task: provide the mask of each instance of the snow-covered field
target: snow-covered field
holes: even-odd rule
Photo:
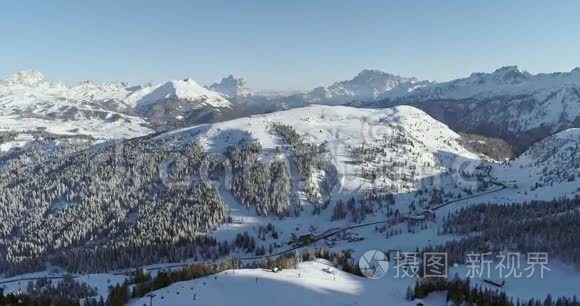
[[[329,267],[323,263],[315,262],[306,262],[301,264],[295,269],[283,270],[277,273],[260,269],[228,271],[212,276],[194,280],[176,283],[166,288],[154,292],[153,305],[213,305],[217,306],[224,305],[276,305],[280,306],[291,305],[345,305],[414,305],[405,301],[405,293],[408,286],[414,282],[410,280],[397,282],[369,280],[338,271],[333,275],[322,270]],[[140,306],[149,303],[149,298],[145,297],[134,301],[129,305]]]
[[[0,278],[0,289],[3,289],[5,294],[14,293],[25,293],[29,284],[29,282],[34,281],[39,278],[47,278],[56,285],[62,278],[63,274],[61,273],[44,272],[30,273],[8,278]],[[119,275],[103,273],[101,274],[94,274],[72,275],[77,282],[85,283],[97,289],[98,295],[96,296],[97,300],[101,297],[105,300],[109,294],[109,287],[121,284],[128,278],[123,275]]]

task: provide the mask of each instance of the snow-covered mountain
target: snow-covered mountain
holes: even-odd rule
[[[214,277],[210,277],[178,283],[170,287],[154,292],[153,305],[160,306],[168,306],[185,305],[206,302],[218,306],[236,305],[241,306],[258,306],[271,305],[271,302],[262,303],[261,301],[275,301],[276,306],[290,306],[298,304],[311,306],[348,305],[367,306],[382,305],[417,306],[416,302],[405,300],[404,294],[409,286],[413,284],[413,280],[409,278],[400,281],[388,280],[370,280],[337,270],[332,263],[320,259],[315,261],[300,263],[296,269],[285,270],[278,273],[273,273],[265,269],[246,269],[221,273]],[[441,294],[424,300],[430,306],[446,306],[445,296]],[[149,296],[131,301],[130,306],[136,306],[149,305]],[[228,294],[222,294],[224,288],[228,288]],[[286,295],[293,298],[279,298]],[[389,288],[387,295],[384,288]],[[258,278],[258,282],[252,281]],[[326,271],[335,271],[331,273]]]
[[[127,97],[125,101],[129,105],[133,106],[138,114],[145,117],[148,122],[157,130],[164,130],[196,124],[224,120],[219,118],[224,113],[231,109],[231,103],[218,93],[207,89],[201,86],[192,79],[187,79],[183,80],[175,80],[153,86],[146,87],[136,91]]]
[[[209,232],[232,240],[238,232],[256,224],[245,224],[235,231],[227,231],[232,220],[248,217],[265,226],[272,216],[280,226],[296,227],[297,217],[304,228],[337,221],[334,226],[384,218],[397,210],[402,214],[439,204],[446,200],[459,199],[475,192],[495,188],[476,167],[484,158],[460,146],[461,136],[417,109],[405,106],[379,110],[360,109],[349,107],[313,106],[206,125],[202,125],[119,142],[109,142],[72,154],[64,148],[61,155],[56,151],[51,158],[37,160],[28,158],[40,153],[37,145],[23,146],[17,154],[0,157],[0,169],[18,169],[18,178],[9,171],[0,171],[0,189],[13,197],[0,196],[1,249],[7,249],[7,259],[16,265],[31,256],[70,256],[77,251],[88,252],[100,247],[144,247],[153,242],[166,243],[196,238],[196,233]],[[131,256],[132,264],[153,263],[153,257]],[[281,241],[290,241],[292,231],[286,230],[280,234]],[[356,205],[342,206],[351,199],[359,199]],[[227,167],[232,167],[231,175],[222,175]],[[75,226],[70,226],[69,220],[75,220]],[[211,182],[203,180],[211,176]]]
[[[375,101],[382,98],[392,91],[397,94],[405,93],[419,87],[430,83],[425,81],[420,81],[415,78],[410,78],[402,77],[390,74],[377,70],[370,70],[366,69],[362,71],[351,80],[337,82],[327,87],[318,87],[314,89],[306,95],[306,100],[313,104],[341,105],[349,103],[355,103]]]
[[[384,100],[370,105],[377,107],[387,107],[395,105],[407,104],[419,107],[456,130],[503,138],[522,149],[524,149],[534,142],[554,133],[568,128],[580,126],[580,67],[566,73],[534,74],[519,70],[516,66],[502,67],[491,73],[474,73],[468,77],[448,82],[431,84],[417,88],[405,94],[390,92]]]
[[[252,90],[247,86],[247,82],[242,78],[235,78],[232,74],[227,77],[223,78],[219,83],[215,83],[209,86],[208,85],[208,89],[222,94],[228,98],[245,97],[253,95]]]

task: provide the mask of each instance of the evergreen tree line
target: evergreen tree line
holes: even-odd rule
[[[493,290],[486,287],[472,286],[469,279],[462,280],[457,276],[450,280],[443,278],[433,278],[419,279],[413,288],[408,288],[406,296],[408,300],[418,299],[422,299],[435,292],[447,292],[447,302],[453,305],[459,306],[468,305],[487,306],[491,305],[496,306],[580,306],[580,301],[576,298],[560,297],[556,299],[549,295],[544,300],[538,299],[523,300],[510,298],[503,292],[499,290]]]
[[[522,204],[502,205],[481,204],[462,209],[448,216],[441,229],[440,234],[455,234],[464,236],[466,238],[449,242],[431,249],[447,252],[451,263],[463,263],[466,255],[471,252],[479,253],[490,252],[494,254],[506,250],[524,253],[531,252],[546,252],[553,258],[557,258],[565,262],[580,265],[580,237],[577,233],[580,226],[580,197],[572,199],[563,199],[546,202],[536,201]]]
[[[0,288],[0,306],[9,305],[42,306],[80,306],[80,300],[85,299],[90,300],[88,305],[94,302],[93,296],[97,295],[97,290],[84,283],[77,282],[69,275],[65,275],[63,279],[54,284],[52,280],[45,278],[41,278],[37,280],[29,282],[25,293],[4,295]]]
[[[157,140],[142,138],[115,143],[110,143],[55,158],[41,159],[41,162],[25,162],[23,158],[10,159],[0,166],[0,253],[5,254],[0,260],[0,271],[15,273],[29,272],[42,267],[34,264],[19,264],[58,254],[62,255],[77,249],[121,249],[191,240],[199,234],[207,233],[229,220],[228,213],[215,186],[209,182],[192,180],[202,167],[206,154],[202,147],[196,143],[183,143],[170,139]]]

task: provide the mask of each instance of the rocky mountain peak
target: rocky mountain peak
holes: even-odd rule
[[[211,90],[222,94],[228,97],[244,97],[252,95],[252,91],[248,88],[247,83],[244,78],[237,78],[232,75],[223,78],[219,83],[215,83],[206,88]]]
[[[7,78],[1,81],[13,85],[21,85],[32,86],[37,84],[46,80],[43,74],[36,70],[27,70],[18,72]]]

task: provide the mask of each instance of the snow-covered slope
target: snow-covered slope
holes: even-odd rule
[[[580,127],[580,67],[566,73],[532,74],[520,70],[514,66],[500,68],[491,73],[474,73],[466,78],[440,83],[426,85],[404,94],[393,92],[388,93],[383,101],[373,104],[376,107],[386,107],[403,104],[419,107],[456,130],[503,138],[521,149],[527,148],[530,144],[556,132],[573,127]]]
[[[324,193],[322,186],[331,181],[339,199],[374,190],[392,193],[403,199],[412,198],[414,205],[427,206],[431,204],[430,198],[434,190],[454,190],[453,198],[479,186],[478,182],[467,182],[454,178],[454,172],[466,162],[474,166],[481,162],[481,157],[467,150],[459,144],[461,137],[446,126],[416,108],[404,106],[387,109],[375,110],[338,106],[311,106],[263,115],[260,115],[170,132],[159,137],[175,137],[189,141],[200,141],[210,153],[222,153],[230,146],[235,146],[246,139],[254,139],[259,142],[265,155],[264,160],[274,159],[276,147],[285,147],[289,145],[274,129],[277,124],[290,127],[303,138],[305,143],[320,147],[322,161],[325,166],[312,172],[312,177],[302,178],[301,185],[296,187],[303,199],[308,197],[303,195],[305,189],[313,188],[319,192]],[[420,189],[425,189],[421,196],[414,193]],[[321,200],[328,199],[329,195],[320,194]],[[286,153],[290,156],[294,153]]]
[[[129,87],[128,84],[119,82],[106,84],[96,84],[90,81],[83,82],[82,84],[70,88],[59,82],[52,82],[47,80],[40,72],[32,70],[19,72],[7,78],[0,81],[0,105],[5,109],[16,111],[56,111],[60,108],[73,106],[91,109],[105,108],[103,104],[106,102],[114,102],[119,103],[118,109],[124,109],[123,100],[140,87]],[[114,107],[110,103],[108,107]]]
[[[211,150],[221,151],[225,146],[238,143],[242,138],[232,138],[228,131],[236,130],[251,133],[252,137],[258,140],[264,148],[273,149],[279,144],[279,137],[266,128],[274,123],[290,125],[300,134],[305,136],[309,142],[319,144],[327,142],[343,146],[363,144],[370,145],[382,141],[391,134],[396,134],[391,130],[399,130],[403,133],[413,137],[413,141],[421,142],[429,152],[446,151],[476,157],[453,141],[461,137],[442,124],[421,111],[413,107],[403,106],[380,110],[358,108],[343,106],[329,106],[317,105],[307,107],[237,119],[229,121],[172,131],[158,137],[181,135],[185,136],[192,134],[206,142]]]
[[[20,72],[0,81],[0,106],[3,112],[14,111],[21,111],[34,110],[35,108],[48,110],[52,107],[56,107],[66,105],[67,101],[57,101],[59,97],[63,96],[67,89],[62,83],[55,83],[46,81],[43,75],[37,71],[25,71]]]
[[[290,269],[275,273],[259,269],[229,271],[221,273],[215,276],[189,281],[180,282],[154,292],[153,305],[168,306],[197,305],[195,304],[220,306],[231,305],[247,306],[254,305],[275,305],[279,306],[304,305],[332,306],[339,305],[358,305],[362,306],[389,305],[410,306],[416,304],[405,300],[406,289],[413,283],[412,278],[400,281],[386,280],[372,281],[337,270],[336,275],[324,272],[329,266],[318,262],[303,262],[295,269]],[[149,296],[131,301],[130,305],[134,306],[149,305]],[[430,305],[444,306],[443,300],[433,300],[429,299]]]
[[[363,211],[358,204],[336,218],[339,224],[359,223],[367,217],[384,220],[389,211],[398,210],[401,214],[435,206],[446,200],[456,200],[478,191],[485,191],[494,187],[475,175],[483,173],[475,168],[483,159],[459,145],[460,136],[418,109],[404,106],[380,110],[373,110],[348,107],[313,106],[298,109],[176,130],[158,135],[110,143],[42,163],[28,162],[23,156],[9,165],[22,171],[17,181],[7,172],[0,171],[0,188],[19,194],[14,198],[0,198],[1,204],[10,203],[0,220],[5,222],[6,243],[11,255],[9,260],[20,260],[26,244],[17,242],[27,240],[43,256],[62,251],[54,246],[54,242],[66,248],[73,239],[77,248],[93,244],[125,245],[130,240],[138,245],[151,243],[148,239],[163,239],[158,241],[173,241],[179,237],[193,239],[192,233],[217,229],[227,220],[224,211],[231,212],[232,217],[260,216],[258,223],[269,222],[268,217],[286,218],[284,227],[295,227],[299,215],[300,223],[323,224],[332,222],[335,206],[352,198],[375,203]],[[171,187],[173,181],[183,174],[203,176],[204,163],[216,153],[226,154],[234,165],[238,155],[227,150],[240,150],[240,156],[257,155],[256,169],[263,169],[275,176],[263,178],[263,172],[235,172],[235,177],[219,177],[210,184],[195,185],[185,193]],[[185,172],[178,172],[181,166],[164,166],[175,155],[184,157],[189,162]],[[43,193],[37,197],[48,199],[39,203],[31,201],[28,194],[34,192]],[[99,229],[106,236],[96,241],[89,233]],[[322,205],[328,207],[315,219],[309,217]],[[77,218],[77,228],[66,227],[68,218]],[[165,215],[182,215],[187,226]],[[290,241],[290,230],[280,234],[281,241]],[[62,186],[57,194],[45,186]],[[110,201],[110,197],[129,200],[123,203]],[[118,218],[117,223],[109,223],[110,213]],[[97,197],[87,193],[96,189],[102,190]],[[44,236],[40,240],[35,236],[41,227]],[[18,213],[26,208],[31,212],[25,216]],[[459,173],[470,173],[464,180]],[[60,236],[64,231],[67,238],[61,241]],[[97,168],[99,175],[89,173]],[[119,182],[123,182],[123,188],[116,188]],[[215,203],[204,206],[195,203]],[[223,235],[229,235],[225,225]],[[245,142],[258,145],[244,146]],[[185,176],[189,183],[194,178]],[[168,179],[167,171],[174,173]],[[18,227],[19,232],[9,230]]]
[[[208,89],[222,94],[226,97],[232,98],[241,97],[245,97],[253,95],[253,93],[250,88],[248,88],[246,81],[242,78],[235,78],[232,74],[227,77],[223,78],[219,83],[215,83],[209,86],[208,85]]]
[[[550,199],[556,196],[572,196],[580,192],[579,184],[580,178],[580,129],[574,128],[560,132],[536,143],[516,159],[496,168],[493,173],[501,180],[515,184],[522,193],[521,197],[528,199]]]

